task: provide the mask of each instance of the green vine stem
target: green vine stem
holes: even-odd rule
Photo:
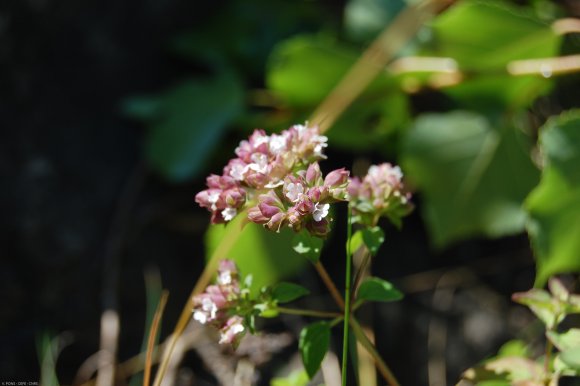
[[[324,318],[338,318],[342,319],[343,315],[338,313],[332,312],[328,312],[312,310],[296,309],[292,308],[280,307],[276,307],[276,310],[281,313],[293,315],[310,316]]]
[[[378,370],[381,374],[383,378],[387,381],[390,386],[401,386],[388,366],[381,357],[371,341],[367,337],[362,328],[356,319],[353,316],[350,320],[350,324],[357,339],[365,348],[373,358],[376,366]]]
[[[352,222],[351,207],[349,203],[348,207],[347,222],[346,262],[345,287],[344,319],[343,330],[343,342],[342,365],[342,386],[346,386],[347,382],[347,362],[348,358],[349,332],[350,307],[351,295],[351,275],[352,257],[350,245],[350,241],[352,236]]]

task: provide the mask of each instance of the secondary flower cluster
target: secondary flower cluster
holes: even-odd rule
[[[348,192],[352,203],[353,213],[357,222],[370,226],[376,225],[380,217],[388,217],[395,225],[400,226],[402,217],[410,213],[413,207],[410,201],[411,194],[405,191],[404,185],[402,181],[403,174],[399,166],[393,166],[389,163],[385,163],[378,165],[372,165],[369,169],[367,175],[362,179],[355,177],[351,179],[348,188]]]
[[[197,295],[193,297],[193,318],[203,324],[208,324],[220,329],[220,344],[232,344],[236,347],[246,330],[243,318],[235,313],[239,304],[243,299],[243,295],[244,289],[241,289],[238,269],[234,262],[230,260],[221,260],[218,270],[217,284],[207,287],[204,293]]]
[[[278,134],[266,135],[263,130],[255,130],[248,140],[242,141],[235,151],[237,158],[232,159],[224,168],[222,176],[212,175],[207,178],[208,189],[196,194],[196,201],[201,206],[207,208],[212,214],[211,223],[223,223],[228,222],[234,218],[254,191],[276,188],[284,184],[285,178],[296,169],[305,168],[311,163],[326,158],[323,153],[323,149],[327,146],[327,137],[319,135],[317,127],[310,127],[303,125],[296,125]]]
[[[338,169],[331,172],[324,178],[317,162],[313,162],[306,170],[300,170],[292,174],[287,175],[280,188],[272,189],[258,197],[258,205],[249,209],[248,218],[255,223],[261,224],[272,231],[279,231],[281,227],[286,225],[297,232],[305,228],[313,235],[323,237],[329,233],[329,211],[331,203],[348,200],[347,189],[349,172],[344,169]]]

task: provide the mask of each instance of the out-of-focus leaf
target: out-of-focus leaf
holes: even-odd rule
[[[454,58],[459,64],[461,69],[490,71],[497,70],[504,70],[507,63],[514,60],[555,56],[560,45],[560,37],[554,33],[550,25],[536,18],[531,8],[514,6],[504,1],[479,1],[464,1],[454,6],[436,18],[432,26],[434,37],[434,52],[441,56]]]
[[[403,141],[402,163],[408,178],[421,189],[424,199],[423,214],[435,245],[440,247],[458,239],[481,234],[491,237],[498,237],[523,231],[525,222],[525,213],[521,207],[523,200],[537,182],[539,173],[519,139],[515,130],[509,127],[493,128],[485,117],[474,113],[457,111],[443,114],[426,114],[419,116]]]
[[[305,386],[308,384],[309,380],[307,373],[304,371],[299,371],[297,370],[293,372],[286,378],[273,378],[270,384],[272,386]]]
[[[377,0],[350,0],[345,7],[345,14],[344,19],[346,31],[350,38],[359,41],[367,41],[375,38],[395,17],[406,5],[406,0],[391,0],[387,1]]]
[[[576,370],[580,370],[580,347],[577,347],[561,352],[559,356],[562,361],[571,368]]]
[[[126,112],[133,116],[145,119],[149,126],[145,142],[145,152],[148,160],[153,168],[172,181],[182,181],[194,176],[203,169],[205,160],[217,144],[228,124],[241,112],[243,104],[243,89],[237,77],[229,70],[223,69],[210,79],[192,79],[184,81],[158,98],[139,98],[128,101],[125,106]]]
[[[375,277],[371,277],[362,282],[358,291],[357,300],[377,301],[382,302],[388,302],[400,300],[403,298],[403,294],[388,281]]]
[[[554,277],[553,277],[549,279],[548,284],[549,289],[553,296],[561,301],[566,302],[568,301],[570,294],[569,292],[562,282],[558,278]]]
[[[275,233],[264,230],[260,225],[249,223],[244,228],[239,238],[230,250],[228,257],[234,260],[240,268],[242,276],[252,275],[251,291],[257,294],[262,287],[272,285],[283,279],[296,274],[307,265],[307,260],[297,255],[292,249],[294,234],[290,229],[284,229],[279,233]],[[223,240],[226,228],[222,225],[211,225],[206,235],[206,255],[210,256],[212,252]]]
[[[564,272],[575,272],[580,271],[580,239],[573,230],[580,226],[580,163],[580,110],[573,110],[551,120],[541,130],[540,143],[545,159],[545,166],[540,184],[527,198],[526,204],[529,214],[528,228],[537,261],[537,267],[536,286],[542,286],[550,276]]]
[[[309,294],[310,292],[309,290],[299,285],[293,283],[285,282],[280,282],[273,287],[272,294],[273,299],[280,303],[284,303],[292,301]]]
[[[532,289],[528,291],[516,293],[512,295],[512,299],[516,302],[528,306],[531,310],[547,327],[547,329],[551,329],[558,325],[563,319],[565,317],[564,312],[564,306],[558,301],[552,298],[548,292],[542,289]]]
[[[528,355],[528,351],[526,343],[521,340],[510,340],[502,345],[498,352],[498,357],[508,357],[512,356],[527,357]]]
[[[540,76],[509,76],[506,71],[507,64],[515,60],[557,56],[561,39],[547,23],[537,18],[530,7],[518,7],[503,1],[463,1],[440,15],[433,24],[433,42],[431,54],[452,58],[457,61],[460,69],[469,73],[475,70],[475,75],[471,74],[462,82],[443,91],[457,101],[462,108],[492,111],[502,106],[512,108],[528,106],[532,101],[549,90],[552,82]]]
[[[312,262],[315,263],[319,260],[322,249],[323,244],[323,240],[320,238],[312,236],[305,229],[294,236],[292,242],[292,249],[297,253],[305,257]]]
[[[317,322],[305,327],[301,332],[299,340],[299,347],[301,354],[303,363],[309,378],[312,378],[318,371],[330,344],[330,335],[331,331],[328,322]]]
[[[567,331],[563,333],[558,333],[554,331],[548,331],[546,334],[547,336],[552,342],[560,351],[564,351],[576,348],[580,348],[580,329],[576,328],[572,328]]]
[[[268,87],[287,104],[296,110],[296,116],[305,111],[311,112],[330,92],[338,83],[358,57],[359,53],[325,36],[298,36],[280,43],[271,54],[268,68],[267,83]],[[379,147],[409,120],[409,110],[407,97],[401,91],[397,80],[384,74],[375,80],[368,88],[343,114],[327,133],[330,144],[351,150],[361,150]]]

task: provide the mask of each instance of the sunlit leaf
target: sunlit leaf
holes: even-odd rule
[[[550,276],[564,272],[580,272],[580,238],[571,230],[576,229],[580,226],[580,175],[578,166],[580,161],[580,110],[575,110],[550,120],[541,130],[540,142],[546,163],[539,186],[530,194],[526,201],[526,206],[529,212],[529,221],[527,225],[537,262],[537,270],[536,285],[540,286],[544,284]]]
[[[538,181],[538,172],[513,128],[509,127],[493,128],[485,117],[474,113],[457,111],[443,114],[426,114],[419,116],[403,142],[402,163],[408,179],[418,186],[424,197],[423,214],[435,245],[441,247],[453,241],[475,235],[494,237],[517,233],[523,230],[526,217],[521,205],[525,197]]]
[[[560,351],[564,351],[576,348],[580,348],[580,329],[576,328],[572,328],[567,331],[563,333],[558,333],[554,331],[548,331],[546,334],[547,336],[552,342]]]
[[[305,229],[297,234],[295,234],[292,240],[292,249],[297,253],[305,257],[312,262],[315,263],[319,260],[322,249],[323,244],[323,240],[320,238],[312,236]]]
[[[375,277],[371,277],[362,282],[359,288],[357,298],[359,300],[387,302],[400,300],[403,298],[403,294],[388,281]]]
[[[317,322],[307,326],[301,331],[299,341],[299,346],[304,366],[309,377],[312,378],[318,371],[328,349],[330,341],[330,325],[326,322]]]
[[[284,303],[292,301],[309,294],[310,292],[309,290],[299,285],[293,283],[285,282],[280,282],[273,287],[272,294],[273,299],[280,303]]]
[[[251,274],[253,279],[251,285],[252,292],[257,293],[262,287],[272,285],[283,279],[296,274],[307,265],[307,260],[298,256],[292,249],[294,234],[291,230],[287,229],[277,233],[267,231],[257,224],[250,223],[245,226],[241,234],[226,257],[233,259],[240,269],[242,276]],[[206,235],[206,255],[210,256],[212,251],[221,243],[226,232],[224,225],[212,225]]]
[[[580,370],[580,347],[576,347],[567,350],[560,353],[560,359],[567,365],[573,369],[578,370]]]

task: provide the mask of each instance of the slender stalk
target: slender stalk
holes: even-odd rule
[[[343,315],[338,313],[332,312],[328,312],[312,310],[297,309],[282,307],[276,307],[277,311],[281,313],[294,315],[309,316],[325,318],[341,318],[342,320]]]
[[[342,386],[346,386],[347,382],[347,364],[348,356],[349,334],[350,305],[351,297],[351,279],[352,257],[350,245],[351,245],[350,241],[352,234],[352,222],[351,209],[350,204],[348,205],[347,224],[346,260],[345,289],[344,317],[343,332],[343,342],[342,365]]]
[[[161,295],[157,308],[155,312],[150,331],[148,339],[144,372],[143,386],[149,386],[150,382],[151,369],[152,365],[153,358],[153,354],[155,347],[155,342],[158,330],[163,312],[167,301],[168,295],[167,290],[164,290]]]
[[[372,343],[368,338],[360,325],[353,316],[350,320],[350,325],[352,328],[354,333],[358,340],[373,358],[376,366],[379,372],[386,382],[391,386],[401,386],[388,366],[384,361]]]
[[[342,296],[335,285],[333,281],[324,267],[320,261],[317,261],[314,265],[319,275],[332,296],[336,303],[340,307],[341,311],[345,309],[345,303]]]
[[[184,307],[173,333],[168,339],[167,347],[161,360],[154,382],[154,386],[160,386],[163,377],[167,369],[171,355],[179,338],[187,326],[192,314],[191,309],[191,299],[196,295],[200,293],[206,288],[217,269],[219,260],[223,259],[233,246],[238,239],[242,231],[243,222],[245,219],[245,211],[242,211],[228,226],[227,235],[215,250],[211,256],[190,295],[189,300]]]

